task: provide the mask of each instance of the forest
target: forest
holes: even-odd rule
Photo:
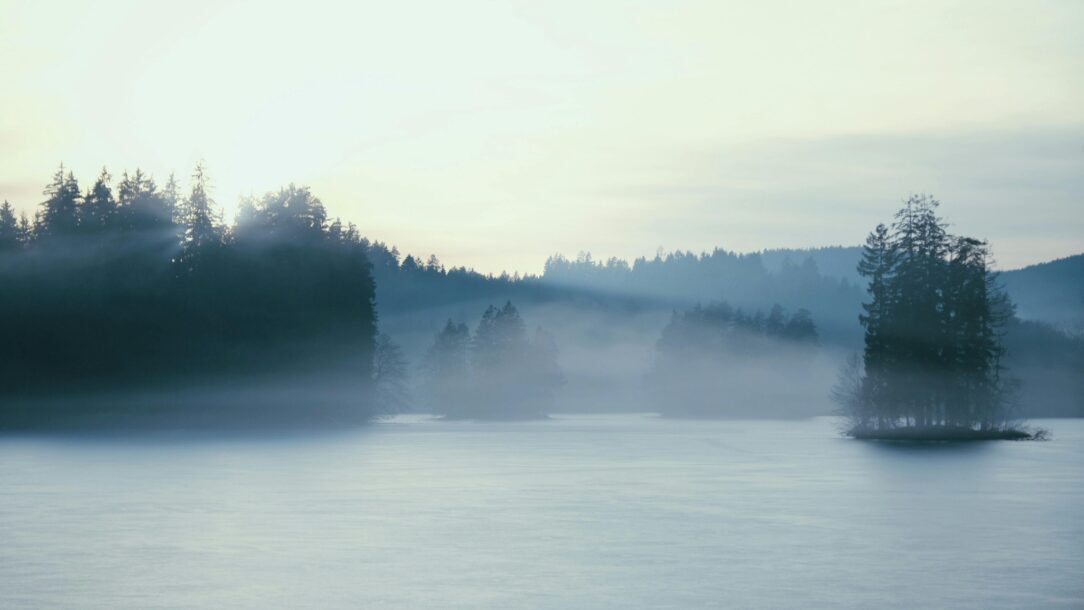
[[[254,406],[241,399],[218,401],[189,399],[191,390],[222,387],[240,396],[240,390],[280,375],[308,381],[292,388],[307,388],[304,414],[361,420],[369,416],[357,400],[371,384],[376,321],[375,288],[365,246],[354,227],[329,220],[323,205],[307,188],[287,187],[244,204],[234,226],[226,227],[210,194],[202,165],[193,172],[190,189],[184,194],[173,176],[162,186],[140,171],[123,175],[114,189],[105,169],[84,193],[72,173],[59,169],[45,190],[46,198],[34,220],[15,217],[6,201],[0,213],[0,281],[4,287],[0,307],[3,419],[9,426],[45,421],[103,418],[136,420],[176,414],[182,401],[185,417],[250,418]],[[331,377],[353,398],[322,397],[318,387]],[[142,392],[152,395],[131,405],[117,397]],[[285,413],[259,406],[264,421]]]
[[[834,370],[855,350],[863,353],[849,375],[863,398],[848,403],[862,430],[972,425],[1000,429],[1015,416],[1084,414],[1084,341],[1070,330],[1014,314],[1015,295],[999,290],[985,242],[949,235],[932,199],[912,198],[891,227],[878,227],[864,249],[768,250],[758,253],[674,251],[636,259],[550,256],[540,275],[492,275],[442,264],[435,255],[415,256],[362,235],[357,227],[332,217],[309,188],[292,185],[243,201],[232,223],[221,217],[206,170],[198,165],[184,189],[173,175],[162,184],[138,170],[115,179],[104,169],[85,191],[63,166],[51,178],[35,216],[18,215],[7,201],[0,208],[0,332],[4,338],[0,422],[9,427],[99,419],[105,421],[361,422],[376,415],[413,410],[457,418],[530,419],[560,410],[628,410],[701,417],[801,417],[827,413]],[[1037,276],[1026,270],[1009,272],[1010,286],[1030,286],[1029,304],[1052,283],[1064,289],[1061,263]]]

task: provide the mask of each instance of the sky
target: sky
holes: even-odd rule
[[[990,240],[999,266],[1010,269],[1084,251],[1084,3],[1078,0],[738,2],[672,0],[385,2],[114,1],[72,2],[0,0],[0,197],[30,213],[38,207],[43,186],[61,161],[88,187],[104,165],[116,176],[140,166],[162,181],[174,170],[185,181],[198,160],[207,164],[218,205],[232,218],[241,195],[260,194],[292,182],[311,186],[333,215],[357,224],[363,234],[409,252],[488,272],[539,272],[549,254],[591,251],[595,258],[651,256],[658,250],[735,250],[858,244],[911,193],[933,193],[954,231]]]

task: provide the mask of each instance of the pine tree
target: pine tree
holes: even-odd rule
[[[82,231],[87,234],[100,234],[105,232],[115,225],[118,209],[110,185],[111,177],[106,168],[103,167],[96,182],[84,196],[80,211],[80,224]]]
[[[159,191],[152,177],[137,169],[133,175],[125,172],[118,187],[118,201],[122,228],[127,231],[158,231],[173,225],[171,206]]]
[[[180,186],[176,178],[175,173],[171,172],[161,192],[161,198],[164,210],[171,223],[176,223],[178,220],[177,216],[179,207],[181,202]]]
[[[43,192],[48,198],[43,202],[36,220],[34,233],[36,237],[45,239],[75,235],[78,230],[78,223],[80,192],[78,184],[70,170],[65,175],[65,167],[61,164],[50,183]]]
[[[858,268],[859,274],[870,279],[867,288],[872,300],[863,304],[864,313],[858,318],[865,329],[864,369],[866,373],[865,394],[862,404],[876,411],[884,418],[895,407],[889,404],[889,376],[892,365],[891,342],[889,338],[890,307],[894,300],[892,279],[896,269],[895,247],[891,240],[888,227],[880,223],[867,238]]]
[[[209,181],[204,167],[201,161],[193,171],[191,191],[184,203],[182,215],[184,229],[181,259],[185,264],[188,271],[198,265],[198,258],[211,249],[222,244],[223,236],[220,217],[209,195]]]
[[[28,247],[30,243],[34,238],[34,226],[29,219],[25,212],[20,215],[18,227],[18,235],[21,246],[24,248]]]
[[[267,194],[257,202],[249,201],[242,205],[238,219],[238,229],[242,231],[251,228],[258,228],[265,237],[273,237],[277,239],[296,239],[323,238],[328,227],[326,211],[322,202],[312,194],[308,187],[301,187],[291,184],[276,192]],[[341,235],[341,222],[336,232]]]
[[[19,222],[15,215],[14,210],[10,203],[6,199],[0,207],[0,253],[10,252],[19,250],[22,246],[20,233]]]

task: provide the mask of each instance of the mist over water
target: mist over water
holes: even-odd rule
[[[838,436],[833,418],[792,421],[688,420],[619,414],[556,417],[548,421],[505,423],[445,422],[409,415],[350,432],[309,435],[199,437],[181,434],[105,438],[7,436],[0,439],[0,608],[72,607],[125,608],[185,607],[601,608],[818,607],[978,608],[1077,607],[1084,603],[1084,473],[1084,421],[1037,420],[1054,434],[1051,442],[921,445],[851,441]]]

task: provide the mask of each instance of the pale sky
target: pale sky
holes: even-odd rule
[[[214,181],[216,199],[231,218],[239,197],[293,182],[310,185],[332,214],[357,223],[363,234],[412,252],[487,271],[539,271],[548,254],[590,251],[597,257],[652,255],[658,249],[756,249],[858,243],[911,192],[933,192],[956,231],[989,239],[1003,269],[1084,252],[1084,4],[1081,0],[997,2],[902,1],[742,2],[633,1],[263,2],[65,2],[0,0],[0,197],[29,212],[42,200],[41,189],[62,160],[87,187],[104,164],[116,175],[139,166],[163,180],[171,169],[184,177],[203,158]]]

